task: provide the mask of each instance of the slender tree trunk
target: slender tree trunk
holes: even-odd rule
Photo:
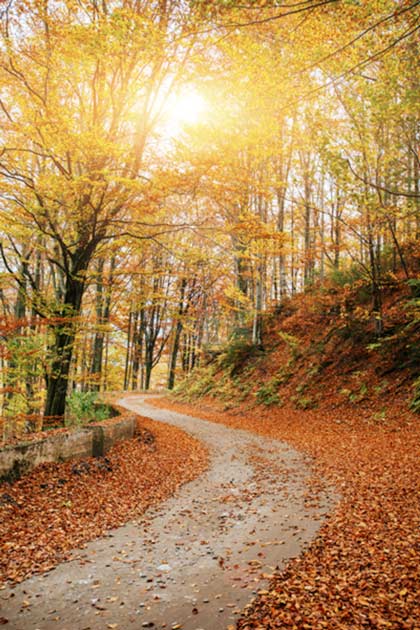
[[[182,322],[178,321],[175,328],[172,350],[170,358],[168,378],[168,389],[171,390],[173,389],[175,382],[176,367],[178,352],[179,352],[180,342],[183,326]]]
[[[415,201],[416,214],[415,216],[416,220],[415,227],[415,237],[418,242],[420,239],[420,169],[418,157],[414,155],[413,164],[414,186],[414,191],[416,196]]]
[[[184,303],[185,291],[187,282],[185,278],[183,278],[181,284],[181,291],[178,309],[178,317],[174,335],[172,350],[170,360],[168,378],[168,389],[172,390],[174,386],[175,382],[176,366],[180,343],[181,336],[183,328],[183,324],[182,317],[184,313]]]
[[[334,260],[333,264],[335,269],[339,271],[340,265],[341,241],[341,227],[340,220],[341,216],[340,203],[340,199],[337,194],[337,198],[335,212],[333,213],[334,217],[334,229],[333,233],[334,253]]]
[[[278,258],[278,295],[276,295],[276,301],[282,301],[287,292],[286,273],[286,259],[283,250],[283,245],[282,247],[282,251]],[[283,189],[277,191],[278,214],[277,217],[277,230],[284,235],[285,225],[285,198]]]
[[[139,316],[139,312],[137,311],[134,317],[133,333],[132,366],[131,385],[131,389],[133,390],[137,389],[138,383],[138,377],[141,359],[142,355],[143,335],[143,331],[141,319]]]
[[[130,370],[131,344],[132,346],[132,320],[133,314],[130,306],[127,335],[127,343],[125,363],[124,384],[124,392],[128,389]]]
[[[102,368],[104,335],[102,327],[103,323],[103,283],[104,259],[98,260],[96,291],[96,319],[97,329],[95,333],[92,352],[92,360],[90,372],[92,376],[96,381],[92,383],[92,390],[100,391],[100,383],[99,381]]]
[[[291,211],[291,225],[290,229],[291,233],[291,260],[290,264],[291,268],[291,294],[295,296],[296,290],[296,280],[295,257],[295,213],[293,205]]]
[[[370,266],[372,294],[372,306],[375,328],[375,333],[377,336],[381,336],[383,331],[383,320],[382,297],[382,292],[380,282],[381,277],[380,262],[377,249],[378,245],[375,241],[369,215],[368,217],[368,250]]]
[[[304,283],[305,287],[309,285],[312,279],[312,262],[311,239],[311,209],[309,201],[305,193],[305,206],[304,229]],[[306,185],[305,188],[306,191]]]
[[[144,388],[145,390],[149,390],[151,381],[151,377],[153,368],[153,359],[148,350],[146,353],[145,367],[144,374]]]
[[[92,360],[90,372],[95,375],[97,380],[92,385],[93,390],[99,391],[101,387],[101,378],[102,374],[105,336],[104,326],[109,322],[111,307],[112,285],[114,272],[116,263],[115,257],[111,258],[108,280],[106,289],[104,289],[104,262],[102,258],[98,264],[98,276],[96,294],[96,319],[98,328],[95,334],[92,355]]]

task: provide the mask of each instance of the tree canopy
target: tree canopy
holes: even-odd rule
[[[358,276],[372,287],[368,311],[379,337],[383,332],[382,293],[390,276],[418,290],[418,268],[411,261],[419,255],[420,218],[419,97],[419,3],[385,0],[362,3],[346,0],[291,3],[176,1],[14,0],[1,7],[0,80],[0,272],[2,415],[13,419],[64,417],[67,397],[72,390],[149,387],[154,368],[173,387],[177,374],[190,371],[204,354],[234,334],[248,334],[253,344],[263,345],[263,314],[282,303],[288,296],[334,279],[342,284]]]

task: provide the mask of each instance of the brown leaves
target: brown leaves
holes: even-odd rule
[[[179,429],[141,418],[140,425],[141,438],[122,442],[113,447],[107,456],[110,465],[100,467],[97,460],[89,458],[81,470],[81,463],[43,464],[13,485],[5,484],[0,485],[0,496],[6,494],[14,500],[0,502],[0,567],[2,580],[20,582],[33,573],[47,571],[69,556],[71,550],[138,515],[149,506],[171,495],[179,485],[192,479],[205,468],[207,459],[206,450],[200,443]]]
[[[214,421],[284,440],[313,457],[318,475],[311,480],[311,491],[322,485],[323,479],[332,482],[341,495],[341,501],[322,527],[319,535],[303,555],[290,563],[286,570],[274,576],[268,589],[260,592],[257,598],[246,610],[237,627],[241,630],[272,629],[277,628],[345,630],[368,628],[400,630],[418,630],[420,615],[420,568],[418,558],[420,543],[420,427],[418,422],[407,423],[389,422],[385,425],[369,425],[360,421],[337,423],[326,411],[299,413],[291,409],[268,410],[258,409],[252,416],[248,410],[235,409],[235,416],[210,410],[208,401],[204,412],[194,406],[155,401],[158,406],[167,406]]]

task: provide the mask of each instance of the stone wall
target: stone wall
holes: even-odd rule
[[[93,424],[89,428],[93,434],[93,439],[92,456],[97,457],[105,455],[116,442],[126,439],[131,439],[134,435],[137,423],[137,418],[134,414],[128,415],[119,416],[118,421],[114,418],[98,423]]]
[[[13,445],[6,445],[0,449],[0,481],[14,481],[41,463],[50,462],[60,462],[72,459],[79,459],[92,456],[96,457],[103,456],[118,441],[132,438],[135,432],[137,421],[135,414],[121,414],[123,415],[94,424],[64,432],[60,431],[41,438]]]

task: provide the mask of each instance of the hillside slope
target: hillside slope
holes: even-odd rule
[[[420,410],[420,301],[411,288],[395,278],[384,290],[383,316],[384,330],[382,337],[376,337],[374,322],[370,313],[370,296],[368,287],[361,282],[339,288],[331,283],[327,288],[315,288],[286,301],[266,318],[264,324],[263,347],[255,347],[244,337],[236,337],[222,350],[209,352],[204,358],[204,366],[197,370],[178,387],[177,394],[184,400],[193,400],[207,395],[225,403],[225,410],[244,402],[248,408],[260,405],[271,407],[292,407],[299,410],[320,409],[334,411],[338,417],[352,417],[379,422]]]

